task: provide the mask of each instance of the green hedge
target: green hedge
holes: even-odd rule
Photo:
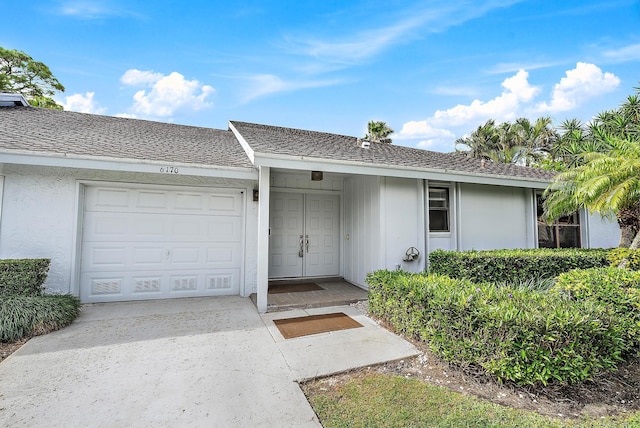
[[[572,271],[560,275],[550,293],[563,296],[577,301],[592,300],[602,303],[608,312],[622,324],[625,332],[627,347],[631,350],[640,350],[640,272],[632,271],[611,267]]]
[[[612,267],[618,267],[622,261],[626,259],[627,261],[625,267],[626,269],[635,270],[640,270],[640,250],[636,249],[620,248],[616,248],[609,251],[608,258],[610,262]]]
[[[43,294],[44,290],[44,283],[47,277],[50,263],[50,259],[10,259],[0,260],[0,296],[16,295],[29,296],[39,296]]]
[[[447,361],[462,366],[472,365],[481,367],[502,381],[512,381],[518,384],[546,384],[552,381],[563,383],[578,383],[590,378],[600,371],[614,369],[629,345],[626,341],[625,326],[607,309],[605,304],[592,299],[574,300],[549,293],[484,284],[476,284],[466,280],[453,279],[442,275],[410,274],[399,272],[378,271],[368,276],[367,281],[370,287],[369,307],[371,312],[391,324],[396,330],[426,342],[434,352]]]
[[[70,324],[80,313],[80,302],[77,297],[69,295],[22,296],[5,296],[0,299],[0,342],[13,342],[21,339],[54,331]]]
[[[436,250],[429,255],[429,272],[448,276],[459,279],[467,279],[475,282],[510,283],[528,281],[534,278],[553,278],[564,272],[574,269],[584,269],[609,266],[608,250],[600,249],[535,249],[525,250],[466,251],[459,252],[453,251]]]

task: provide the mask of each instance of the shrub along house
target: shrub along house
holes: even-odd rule
[[[47,287],[52,291],[77,294],[84,303],[196,296],[241,295],[257,294],[258,309],[265,312],[269,279],[339,277],[364,288],[366,273],[382,268],[421,271],[427,266],[426,254],[436,249],[466,250],[550,246],[608,247],[617,245],[618,226],[582,212],[550,227],[538,222],[539,196],[552,177],[548,172],[517,166],[484,162],[462,156],[365,141],[347,136],[231,121],[228,131],[29,107],[21,96],[3,94],[0,98],[0,258],[46,257],[52,260]]]

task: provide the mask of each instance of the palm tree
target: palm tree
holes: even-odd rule
[[[494,120],[490,119],[485,124],[481,125],[468,136],[460,138],[455,141],[456,152],[465,154],[470,157],[488,160],[492,160],[498,148],[498,134]],[[466,148],[459,149],[459,146],[466,146]]]
[[[365,139],[371,141],[392,144],[392,139],[387,137],[394,132],[384,121],[369,121],[367,127],[367,133],[364,138]]]
[[[550,149],[557,138],[557,134],[551,126],[551,119],[547,117],[542,117],[531,123],[529,119],[519,118],[514,123],[506,122],[496,126],[495,121],[491,119],[484,124],[480,126],[467,137],[459,138],[456,142],[456,151],[467,154],[467,156],[489,160],[501,163],[515,163],[530,166],[540,161]],[[459,146],[466,146],[466,148],[459,148]]]
[[[601,125],[599,125],[594,121],[584,126],[579,119],[566,119],[559,127],[558,136],[548,151],[552,161],[556,163],[556,170],[562,170],[578,166],[584,163],[583,155],[586,153],[597,152],[606,152],[611,149],[606,143],[606,138],[607,133]]]
[[[585,207],[592,213],[596,212],[607,218],[616,217],[621,229],[620,247],[640,248],[640,231],[638,225],[640,193],[640,142],[615,136],[605,135],[605,142],[610,149],[605,152],[591,152],[583,154],[584,163],[559,174],[545,191],[545,217],[551,220]],[[629,242],[630,235],[634,238]]]
[[[615,216],[621,231],[619,247],[637,247],[640,243],[640,193],[639,189],[640,171],[640,86],[635,94],[627,97],[617,110],[610,110],[599,113],[585,128],[578,120],[565,121],[560,129],[564,131],[551,154],[554,159],[560,159],[569,169],[558,175],[546,191],[545,213],[549,220],[582,208],[611,217]]]
[[[550,152],[558,137],[557,133],[552,127],[552,121],[550,117],[540,117],[532,124],[528,118],[518,118],[513,125],[515,137],[518,143],[513,146],[519,146],[520,150],[518,152],[516,162],[528,166],[539,163],[544,158],[546,153]]]

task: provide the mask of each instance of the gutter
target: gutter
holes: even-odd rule
[[[191,164],[180,162],[170,162],[151,160],[123,159],[118,158],[69,155],[57,153],[40,152],[35,155],[32,151],[0,151],[0,164],[10,164],[42,166],[100,170],[147,173],[153,173],[167,175],[178,175],[231,178],[254,180],[258,179],[258,170],[250,167],[226,167],[210,165]]]
[[[384,164],[363,163],[356,161],[308,157],[303,156],[254,153],[254,165],[259,166],[305,170],[320,170],[339,173],[368,175],[385,176],[404,178],[427,179],[457,182],[543,189],[547,187],[551,180],[490,174],[475,173],[445,169],[425,168],[420,168],[404,166],[391,166]]]

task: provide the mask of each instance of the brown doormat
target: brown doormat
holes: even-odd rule
[[[285,283],[269,284],[268,289],[268,294],[273,294],[295,292],[301,292],[323,290],[323,288],[314,283]]]
[[[364,326],[343,313],[332,313],[326,314],[274,320],[274,322],[285,339],[334,331],[362,327]]]

